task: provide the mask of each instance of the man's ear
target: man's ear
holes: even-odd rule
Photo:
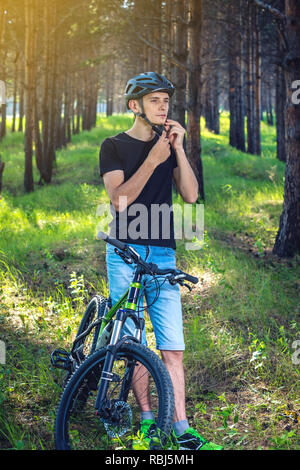
[[[140,100],[132,99],[130,101],[129,99],[128,105],[131,111],[135,112],[134,113],[142,111],[140,109]]]

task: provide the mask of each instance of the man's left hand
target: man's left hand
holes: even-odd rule
[[[179,150],[177,149],[183,148],[183,144],[184,136],[186,131],[178,122],[171,119],[167,119],[165,123],[165,129],[167,133],[169,131],[168,135],[169,141],[174,150]]]

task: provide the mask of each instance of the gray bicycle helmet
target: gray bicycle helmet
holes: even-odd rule
[[[130,99],[139,99],[146,95],[155,91],[159,91],[168,93],[171,97],[173,94],[175,89],[173,84],[167,79],[163,76],[157,73],[153,72],[146,72],[138,75],[134,77],[129,80],[126,86],[125,93],[125,100],[127,109],[129,109],[128,103]]]

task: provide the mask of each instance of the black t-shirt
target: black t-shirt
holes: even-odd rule
[[[129,243],[170,247],[176,249],[176,245],[174,237],[174,231],[172,205],[172,186],[173,170],[177,165],[175,150],[171,147],[171,154],[166,161],[158,165],[146,183],[138,197],[122,212],[115,211],[111,203],[110,208],[114,220],[110,223],[110,236]],[[124,132],[106,139],[102,143],[99,156],[100,176],[107,172],[115,170],[124,170],[124,183],[135,173],[145,160],[158,139],[157,135],[150,141],[146,142],[132,137]]]

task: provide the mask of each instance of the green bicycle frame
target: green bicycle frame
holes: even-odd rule
[[[101,335],[106,325],[107,325],[117,312],[119,308],[123,308],[132,310],[136,312],[138,295],[142,285],[140,282],[133,281],[127,290],[124,294],[111,308],[111,309],[106,312],[106,314],[101,323],[101,327],[100,329],[99,336]]]

